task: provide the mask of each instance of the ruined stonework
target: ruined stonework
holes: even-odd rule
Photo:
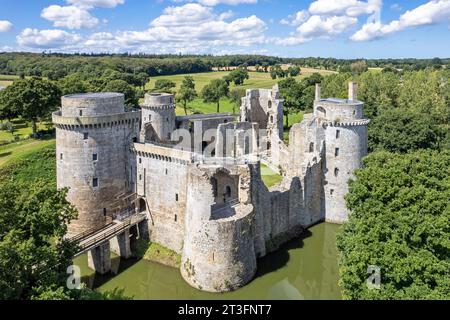
[[[149,239],[182,255],[181,275],[192,286],[204,291],[221,292],[238,289],[253,279],[257,269],[257,259],[278,248],[282,244],[299,235],[308,227],[322,221],[341,223],[347,220],[349,213],[346,208],[344,196],[348,191],[348,183],[367,152],[367,120],[363,115],[363,103],[356,98],[357,85],[350,82],[348,99],[321,99],[319,84],[317,88],[313,114],[306,114],[302,122],[294,125],[289,134],[289,146],[283,140],[283,101],[276,86],[269,90],[248,90],[238,116],[227,114],[176,116],[174,97],[169,94],[147,94],[140,111],[127,111],[123,106],[123,95],[110,93],[66,96],[62,100],[62,110],[54,114],[53,119],[57,127],[58,187],[69,187],[68,199],[79,209],[79,218],[69,225],[71,232],[77,233],[108,224],[108,217],[120,220],[136,212],[146,212]],[[268,189],[261,179],[261,163],[283,175],[282,182]],[[106,248],[91,252],[91,263],[102,272],[109,268],[100,262]],[[127,258],[130,254],[126,240],[112,243],[112,250]]]

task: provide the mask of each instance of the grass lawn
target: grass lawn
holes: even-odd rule
[[[11,143],[7,145],[0,146],[0,168],[7,164],[18,161],[30,155],[35,152],[40,150],[48,146],[51,146],[55,144],[55,139],[43,140],[37,140],[29,139],[31,140],[22,141],[15,143]]]
[[[273,80],[269,73],[257,72],[249,72],[250,78],[245,81],[244,85],[238,87],[243,89],[258,88],[268,89],[281,80],[279,79]],[[211,80],[223,78],[231,72],[229,71],[215,71],[217,72],[196,73],[190,75],[193,77],[196,84],[196,90],[200,93],[204,86],[206,86]],[[152,77],[146,87],[146,89],[153,90],[156,80],[163,79],[170,80],[176,83],[177,92],[184,78],[188,74],[179,74],[181,75],[160,76]],[[317,72],[323,75],[334,73],[333,71],[329,71],[316,69],[308,69],[304,68],[301,76],[295,77],[298,79],[308,76],[315,72]],[[231,90],[236,87],[232,84],[229,89]]]
[[[32,134],[32,132],[31,123],[26,123],[26,121],[19,119],[15,119],[11,121],[14,127],[14,131],[12,135],[10,132],[4,130],[0,130],[0,142],[3,141],[12,141],[14,140],[14,136],[18,136],[22,139],[26,138]],[[45,122],[39,122],[37,125],[37,129],[40,130],[47,130],[49,124]],[[4,124],[7,121],[3,121]],[[51,124],[50,127],[52,126]]]
[[[272,171],[270,168],[263,164],[261,164],[261,176],[263,181],[267,188],[269,188],[281,182],[282,180],[282,176]]]
[[[0,75],[0,86],[5,87],[6,87],[12,84],[14,80],[19,78],[18,76],[12,75]]]

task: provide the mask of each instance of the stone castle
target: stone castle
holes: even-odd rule
[[[116,93],[97,93],[69,95],[62,98],[62,109],[53,115],[57,137],[57,188],[69,187],[68,200],[78,208],[79,217],[69,225],[69,234],[80,234],[104,227],[110,220],[121,220],[137,212],[146,214],[145,229],[150,240],[182,255],[181,274],[190,285],[201,290],[216,292],[235,290],[252,280],[257,270],[257,259],[276,249],[282,244],[300,234],[305,228],[322,221],[341,223],[347,219],[349,213],[345,205],[344,197],[348,190],[347,183],[367,152],[367,126],[369,122],[363,115],[363,103],[356,99],[357,84],[349,83],[349,99],[320,98],[320,85],[317,85],[313,114],[307,114],[301,123],[295,124],[289,132],[289,146],[283,140],[283,101],[276,86],[272,89],[247,90],[238,116],[231,114],[200,114],[176,117],[174,95],[148,93],[140,110],[127,110],[124,106],[124,95]],[[261,179],[261,165],[267,166],[283,176],[282,182],[268,189]]]

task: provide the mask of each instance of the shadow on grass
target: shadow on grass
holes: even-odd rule
[[[9,156],[13,153],[11,152],[3,152],[5,153],[0,153],[0,158]]]

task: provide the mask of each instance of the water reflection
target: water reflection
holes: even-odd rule
[[[338,283],[337,249],[335,243],[340,226],[324,223],[313,227],[300,238],[290,242],[277,251],[263,258],[258,261],[258,273],[254,280],[245,287],[234,292],[223,294],[217,294],[202,292],[192,288],[184,282],[178,270],[155,263],[142,260],[122,260],[117,257],[113,258],[112,264],[115,275],[102,276],[96,275],[87,267],[87,259],[86,255],[79,257],[74,261],[82,268],[83,281],[91,287],[96,288],[101,291],[113,289],[117,287],[124,288],[126,295],[132,296],[136,299],[272,299],[292,299],[296,300],[311,299],[342,299]]]

